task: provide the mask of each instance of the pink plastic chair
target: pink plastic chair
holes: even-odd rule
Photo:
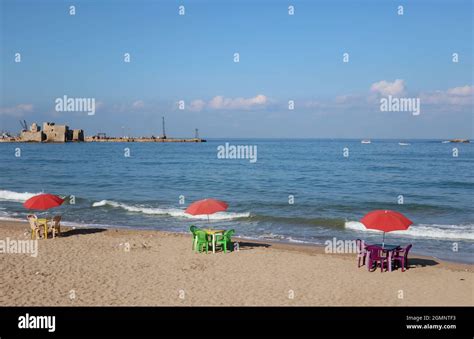
[[[412,246],[412,244],[410,244],[404,249],[400,249],[396,251],[392,258],[393,261],[399,263],[403,273],[404,271],[404,269],[408,269],[408,253]]]
[[[366,247],[367,251],[367,255],[368,261],[367,265],[369,270],[371,269],[374,263],[375,263],[375,270],[377,267],[377,263],[380,263],[381,271],[382,273],[385,266],[388,266],[388,259],[387,255],[383,256],[383,250],[382,248],[378,246],[371,245]]]
[[[359,268],[364,265],[366,260],[367,252],[365,248],[364,243],[361,239],[356,239],[356,246],[358,262],[358,268]],[[361,266],[361,262],[362,260],[362,264]]]

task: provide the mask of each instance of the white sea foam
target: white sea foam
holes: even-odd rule
[[[26,221],[26,219],[16,218],[15,218],[8,216],[1,215],[0,218],[0,220],[7,221],[24,221],[22,222]]]
[[[95,228],[93,227],[100,228],[129,228],[131,227],[125,226],[120,226],[105,224],[89,223],[71,222],[65,221],[61,221],[61,225],[70,227],[81,228]],[[15,214],[8,215],[4,214],[0,214],[0,220],[5,221],[25,222],[26,218],[11,217],[14,215],[20,215],[17,213],[13,213]]]
[[[290,236],[290,237],[287,238],[287,241],[291,243],[310,244],[312,244],[312,242],[301,240],[295,239]]]
[[[2,201],[23,202],[36,195],[40,194],[42,193],[33,193],[25,192],[21,193],[12,191],[4,190],[0,190],[0,200]]]
[[[304,240],[296,239],[291,236],[286,236],[278,234],[272,233],[266,233],[255,237],[251,237],[245,236],[245,238],[249,239],[258,240],[262,240],[285,242],[303,244],[318,244],[318,242],[312,241],[308,241]]]
[[[182,209],[172,208],[156,208],[148,207],[137,205],[129,205],[109,200],[101,200],[103,201],[94,202],[92,206],[97,207],[109,206],[117,208],[121,208],[127,211],[152,215],[168,215],[173,217],[182,218],[197,219],[208,220],[208,215],[199,215],[194,216],[187,213]],[[213,214],[209,215],[210,220],[229,220],[239,218],[249,217],[250,213],[248,212],[243,213],[225,212],[220,212]]]
[[[275,239],[282,240],[286,238],[283,235],[275,234],[271,232],[269,233],[265,233],[258,236],[257,239]]]
[[[108,202],[107,200],[102,200],[98,202],[94,202],[92,205],[92,207],[97,207],[106,206]]]
[[[418,238],[447,239],[470,240],[474,240],[474,224],[460,225],[419,224],[417,225],[412,225],[408,230],[402,231],[394,231],[389,234],[395,234],[399,236],[404,236]],[[376,232],[380,233],[381,231],[366,229],[362,223],[355,221],[349,221],[345,223],[345,228],[357,231],[368,232]]]

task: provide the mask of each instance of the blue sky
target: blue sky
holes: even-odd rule
[[[169,136],[191,136],[197,126],[204,137],[265,137],[424,138],[473,137],[472,65],[473,23],[471,0],[418,1],[257,1],[21,1],[1,0],[1,64],[0,129],[15,132],[20,128],[19,118],[30,122],[54,121],[85,129],[87,135],[103,132],[120,136],[124,125],[131,135],[159,135],[161,116],[166,116]],[[421,99],[421,114],[415,117],[409,112],[380,112],[379,98],[389,95]],[[54,99],[62,96],[95,98],[98,107],[94,117],[82,112],[55,112]],[[76,5],[76,16],[69,15],[69,5]],[[185,5],[186,15],[178,16],[179,5]],[[288,15],[288,5],[295,5],[295,15]],[[459,63],[452,63],[452,53],[459,53]],[[288,110],[288,100],[295,100],[295,110]],[[397,15],[398,5],[404,5],[404,16]],[[122,56],[128,52],[132,62],[125,63]],[[177,103],[184,99],[185,109],[179,111]],[[21,53],[21,63],[14,62],[16,52]],[[342,62],[344,52],[349,53],[349,63]],[[236,52],[240,54],[240,62],[235,64],[233,58]]]

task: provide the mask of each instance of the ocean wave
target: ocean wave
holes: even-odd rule
[[[36,195],[40,194],[42,193],[33,193],[25,192],[21,193],[12,191],[4,190],[0,190],[0,200],[2,201],[23,202]]]
[[[269,233],[265,233],[258,236],[254,239],[274,240],[284,240],[285,238],[285,236],[277,234],[271,232]]]
[[[287,236],[287,241],[291,243],[306,244],[315,244],[315,242],[307,241],[303,240],[295,239],[290,236],[288,238]]]
[[[408,230],[402,231],[394,231],[389,234],[395,234],[399,236],[404,236],[418,238],[424,238],[441,239],[474,240],[474,224],[458,225],[450,225],[428,224],[419,224],[417,225],[412,225]],[[347,221],[344,228],[363,232],[380,233],[380,231],[367,229],[365,227],[362,223],[355,221]]]
[[[441,200],[437,202],[421,202],[422,200],[426,200],[431,197],[427,195],[419,195],[410,199],[421,201],[419,202],[411,202],[408,204],[398,204],[394,202],[371,200],[352,201],[349,203],[341,203],[339,202],[321,205],[318,211],[330,214],[335,211],[347,214],[358,214],[362,211],[367,210],[367,206],[371,206],[374,209],[396,209],[405,214],[412,214],[415,212],[428,212],[447,213],[455,211],[459,211],[460,213],[465,212],[465,208],[457,206],[456,204],[447,204]]]
[[[0,217],[12,217],[19,216],[20,214],[16,212],[7,212],[2,210],[1,212],[0,210]]]
[[[303,225],[318,226],[330,228],[344,228],[345,219],[337,218],[329,218],[315,217],[311,218],[297,217],[284,217],[280,216],[258,215],[250,215],[250,221],[264,221],[268,222],[289,224],[293,225],[296,224]]]
[[[26,219],[20,218],[18,218],[19,214],[14,212],[12,213],[7,212],[3,211],[0,211],[0,220],[11,221],[26,221]]]
[[[16,218],[10,217],[5,217],[1,216],[0,219],[0,221],[9,221],[20,222],[24,222],[27,220],[25,219]]]
[[[181,218],[208,220],[208,215],[198,215],[194,216],[187,213],[182,209],[172,208],[156,208],[137,205],[129,205],[122,203],[117,202],[110,200],[103,200],[101,201],[95,202],[91,205],[94,207],[99,207],[110,206],[116,208],[120,208],[130,212],[141,213],[151,215],[167,215],[172,217]],[[230,212],[220,212],[209,215],[209,221],[210,220],[229,220],[241,218],[246,218],[250,216],[249,212],[240,213]]]
[[[95,228],[93,227],[102,228],[122,228],[133,229],[133,227],[129,226],[122,226],[105,224],[89,223],[74,222],[66,221],[61,221],[61,225],[69,227],[86,228]],[[20,215],[17,213],[13,214],[0,214],[0,221],[2,221],[27,222],[26,218],[22,218],[14,217],[16,215]]]

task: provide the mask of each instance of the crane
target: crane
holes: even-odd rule
[[[166,137],[165,128],[165,119],[166,118],[162,117],[162,134],[161,138],[164,139],[168,138]]]
[[[28,129],[27,123],[26,120],[21,120],[19,121],[23,131],[27,131]]]

